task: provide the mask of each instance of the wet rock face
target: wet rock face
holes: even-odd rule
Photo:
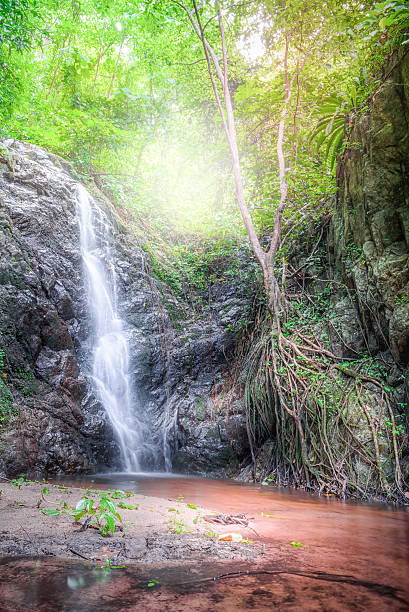
[[[382,381],[387,391],[389,403],[393,407],[398,444],[402,445],[401,464],[406,482],[409,477],[409,455],[405,435],[409,402],[409,122],[409,53],[404,49],[392,57],[379,79],[380,85],[367,104],[368,109],[355,123],[346,150],[338,161],[337,174],[338,188],[335,213],[331,219],[326,243],[322,251],[319,268],[305,253],[306,245],[302,243],[294,254],[294,267],[301,270],[306,289],[312,300],[325,298],[325,316],[314,325],[315,334],[328,344],[337,357],[346,361],[359,359],[368,352],[373,360],[368,374]],[[379,457],[386,480],[394,487],[394,460],[390,445],[391,419],[390,407],[381,388],[369,382],[362,389],[361,403],[352,395],[347,395],[347,411],[352,421],[356,443],[365,446],[373,435],[367,414],[378,428],[376,435]],[[239,480],[252,481],[254,471],[258,481],[268,477],[276,465],[273,460],[276,453],[274,440],[268,440],[257,451],[255,466],[249,465],[240,472]],[[349,459],[348,475],[366,491],[372,470],[358,453]],[[349,453],[345,441],[337,434],[331,441],[332,450],[340,457]],[[327,375],[328,397],[337,397],[337,383],[335,378]]]
[[[237,323],[249,309],[249,297],[245,286],[235,286],[231,283],[213,288],[210,311],[199,319],[187,314],[163,284],[154,281],[147,271],[147,266],[141,251],[125,243],[122,236],[117,245],[118,258],[117,269],[121,294],[120,315],[129,325],[128,333],[131,356],[132,377],[139,391],[141,405],[151,423],[153,436],[160,448],[172,457],[172,469],[176,472],[222,476],[231,474],[248,451],[248,445],[243,404],[236,397],[226,398],[223,387],[229,358],[234,348],[234,335],[229,329]],[[182,316],[175,322],[169,315],[168,304]],[[163,430],[167,432],[163,439]]]
[[[118,465],[118,449],[104,410],[93,394],[89,378],[89,326],[82,275],[75,193],[76,182],[69,163],[35,146],[8,140],[0,142],[0,347],[4,353],[3,384],[0,388],[0,417],[6,415],[5,424],[0,430],[0,470],[10,476],[20,473],[47,473],[91,471],[100,465]],[[178,470],[223,474],[235,457],[243,455],[245,446],[243,409],[234,407],[228,417],[217,405],[215,390],[225,371],[226,358],[234,339],[225,326],[237,321],[247,306],[247,298],[234,287],[227,287],[215,297],[212,311],[204,322],[185,319],[183,334],[177,333],[163,303],[171,301],[167,288],[151,278],[144,253],[121,228],[109,203],[94,187],[95,196],[112,220],[113,248],[118,285],[120,315],[124,320],[131,350],[131,376],[141,405],[158,446],[157,467],[163,467],[165,451],[173,456]],[[163,439],[164,426],[168,432]]]
[[[2,433],[0,450],[3,470],[10,475],[22,472],[35,471],[43,473],[87,470],[96,462],[90,447],[98,444],[98,437],[94,440],[85,435],[88,424],[81,405],[87,393],[87,384],[80,371],[76,347],[80,343],[79,332],[84,307],[81,289],[80,258],[74,194],[75,182],[67,172],[62,161],[38,148],[11,141],[1,142],[0,156],[0,345],[4,353],[5,384],[12,395],[12,401],[0,405],[3,412],[9,407],[14,417]]]
[[[385,350],[389,346],[396,361],[405,367],[409,362],[409,139],[409,55],[396,54],[384,71],[387,77],[378,88],[369,104],[369,109],[357,122],[352,131],[350,139],[351,145],[338,165],[338,179],[339,191],[336,214],[333,221],[333,234],[332,241],[335,266],[357,294],[359,313],[365,327],[376,343],[379,350]]]

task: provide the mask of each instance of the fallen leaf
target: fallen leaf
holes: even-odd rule
[[[302,548],[307,546],[306,545],[300,542],[291,541],[290,544],[292,545],[290,546]]]
[[[219,541],[228,541],[237,542],[235,543],[241,542],[243,538],[242,537],[240,533],[231,532],[233,533],[228,533],[219,535],[218,537]]]

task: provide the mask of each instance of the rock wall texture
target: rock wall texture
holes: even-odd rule
[[[100,403],[93,393],[89,374],[90,349],[88,345],[89,327],[83,283],[75,193],[76,179],[68,162],[33,145],[7,140],[0,143],[0,428],[0,470],[8,476],[34,472],[44,474],[92,471],[103,465],[117,465],[118,451],[110,424]],[[225,369],[226,357],[233,344],[231,336],[225,329],[227,324],[236,322],[247,303],[245,295],[231,286],[217,288],[213,311],[199,324],[192,319],[184,320],[184,333],[176,332],[162,302],[172,300],[165,287],[151,277],[145,254],[124,229],[106,198],[93,186],[89,188],[111,219],[119,294],[120,314],[125,322],[131,351],[131,375],[158,448],[157,468],[163,468],[165,448],[173,455],[176,469],[201,473],[222,473],[246,451],[243,434],[244,420],[240,403],[232,410],[228,420],[219,408],[215,391]]]
[[[383,351],[390,348],[396,362],[403,366],[409,364],[409,120],[409,53],[403,50],[391,58],[380,77],[381,82],[368,104],[368,111],[354,124],[347,150],[339,161],[337,175],[339,188],[336,212],[332,222],[333,265],[356,293],[360,319],[372,344],[372,350]]]
[[[379,75],[379,85],[367,103],[367,110],[355,121],[344,153],[338,162],[337,173],[338,190],[335,213],[332,218],[328,243],[328,274],[345,285],[331,299],[334,326],[328,332],[333,346],[340,356],[348,359],[366,351],[378,362],[385,373],[385,387],[400,423],[401,465],[407,483],[409,479],[409,453],[407,429],[409,414],[409,51],[403,48],[390,58]],[[389,422],[382,398],[372,390],[372,396],[367,398],[367,405],[375,418],[380,424]],[[381,455],[388,481],[393,482],[393,470],[388,468],[390,458],[387,452]],[[365,423],[360,429],[365,435]]]

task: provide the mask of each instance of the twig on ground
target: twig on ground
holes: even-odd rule
[[[68,550],[75,555],[76,555],[85,560],[89,560],[89,558],[85,556],[81,553],[80,553],[74,549],[70,548]]]

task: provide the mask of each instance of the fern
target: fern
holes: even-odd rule
[[[324,153],[324,158],[329,164],[332,171],[341,148],[343,140],[348,131],[350,116],[356,106],[356,91],[354,88],[349,98],[345,98],[335,95],[325,98],[323,102],[315,113],[320,117],[315,127],[309,136],[309,142],[316,141],[316,153],[319,154],[322,147],[325,146]]]

